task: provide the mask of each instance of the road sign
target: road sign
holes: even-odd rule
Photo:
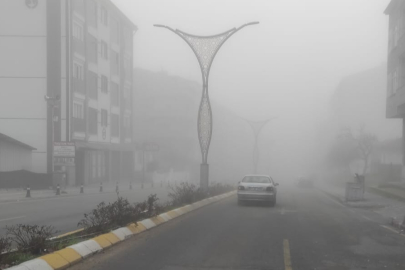
[[[73,157],[54,157],[54,166],[75,166],[75,158]]]
[[[153,152],[159,151],[159,145],[155,143],[143,143],[143,149],[144,151]]]
[[[73,142],[54,142],[53,152],[53,156],[56,157],[75,157],[75,143]]]

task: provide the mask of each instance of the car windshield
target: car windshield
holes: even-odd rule
[[[242,182],[247,183],[271,183],[271,181],[269,177],[263,176],[245,176]]]

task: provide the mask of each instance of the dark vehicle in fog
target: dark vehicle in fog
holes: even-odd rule
[[[239,205],[246,201],[261,201],[268,202],[273,207],[276,203],[277,187],[278,183],[275,183],[271,177],[267,175],[246,175],[241,182],[239,182],[237,194],[238,198],[238,203]]]

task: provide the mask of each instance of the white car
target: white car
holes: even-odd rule
[[[243,201],[262,201],[269,202],[273,207],[276,203],[277,187],[280,184],[275,183],[271,177],[267,175],[246,175],[241,182],[239,182],[237,193],[238,201],[239,206]]]

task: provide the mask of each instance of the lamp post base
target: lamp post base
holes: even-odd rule
[[[209,164],[201,164],[200,167],[200,185],[201,189],[205,192],[208,192],[209,176]]]

